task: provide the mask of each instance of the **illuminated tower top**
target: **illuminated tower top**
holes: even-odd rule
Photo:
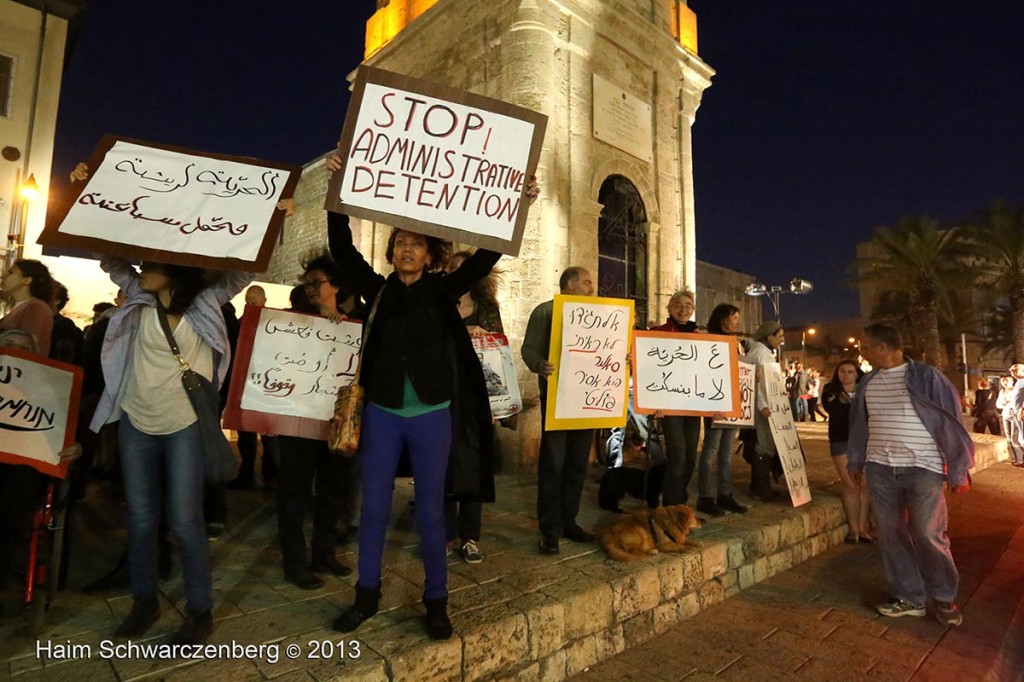
[[[377,11],[366,23],[365,58],[369,58],[386,45],[414,20],[429,10],[441,0],[377,0]],[[697,16],[687,5],[686,0],[661,0],[670,6],[669,15],[673,17],[672,25],[668,27],[673,35],[686,50],[697,56]]]

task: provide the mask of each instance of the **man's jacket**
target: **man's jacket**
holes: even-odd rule
[[[910,399],[921,421],[936,443],[945,463],[947,483],[950,487],[967,484],[969,480],[968,470],[974,466],[975,445],[963,423],[959,393],[943,374],[930,365],[914,362],[907,359],[906,384]],[[854,401],[851,407],[848,452],[848,470],[861,471],[865,466],[869,416],[866,404],[867,386],[877,374],[877,369],[863,377],[859,383]]]

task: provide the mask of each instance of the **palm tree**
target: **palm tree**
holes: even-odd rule
[[[965,257],[969,254],[964,232],[955,227],[941,229],[937,220],[926,217],[904,218],[894,227],[880,227],[876,229],[869,252],[857,260],[857,278],[861,284],[869,286],[878,292],[905,292],[909,298],[908,320],[911,334],[922,354],[922,359],[944,371],[948,369],[939,334],[938,311],[943,298],[950,292],[972,284],[974,277],[970,268],[965,267]]]
[[[971,248],[982,260],[983,279],[990,283],[995,291],[1008,300],[1008,311],[1012,325],[1012,346],[1014,362],[1024,362],[1024,209],[1012,207],[997,201],[987,213],[982,223],[971,230]]]

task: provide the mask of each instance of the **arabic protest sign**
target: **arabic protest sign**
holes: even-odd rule
[[[68,247],[152,261],[214,268],[265,271],[284,218],[284,210],[275,208],[279,200],[293,196],[300,168],[240,157],[212,154],[120,138],[107,135],[89,162],[90,178],[73,184],[74,199],[55,212],[38,240],[42,244]]]
[[[0,348],[0,462],[30,466],[47,475],[62,478],[66,477],[67,464],[61,464],[59,452],[74,443],[82,381],[82,369],[75,366],[54,361],[13,348]]]
[[[631,300],[591,297],[555,295],[554,302],[549,360],[555,367],[555,371],[548,379],[548,385],[556,387],[549,395],[545,423],[546,430],[562,430],[623,427],[626,423],[628,404],[628,364],[629,340],[633,325],[634,305]]]
[[[741,410],[741,417],[726,417],[722,419],[713,419],[712,428],[754,428],[755,380],[755,365],[740,361],[738,365],[739,373],[739,387]]]
[[[657,411],[667,415],[713,415],[720,412],[728,416],[738,416],[740,412],[740,400],[738,379],[738,345],[734,336],[699,334],[684,334],[650,331],[639,331],[634,334],[633,357],[636,411],[641,414],[651,414]]]
[[[529,205],[524,191],[538,163],[547,120],[542,114],[499,101],[363,65],[358,71],[339,148],[343,166],[331,179],[325,208],[418,232],[517,256]]]
[[[339,324],[317,316],[246,305],[241,328],[228,402],[224,417],[224,428],[318,439],[326,438],[327,421],[333,416],[338,389],[352,382],[357,368],[362,339],[362,323],[345,320]]]
[[[482,366],[492,415],[495,419],[502,419],[518,413],[522,410],[522,401],[518,384],[513,356],[506,336],[498,333],[491,333],[470,338]]]
[[[769,420],[774,442],[782,463],[793,506],[798,507],[810,501],[811,495],[807,479],[803,455],[794,422],[783,373],[778,363],[767,363],[757,368],[758,381],[764,381],[771,414]]]

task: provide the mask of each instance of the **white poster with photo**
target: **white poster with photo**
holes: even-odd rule
[[[473,346],[482,365],[492,416],[496,419],[507,418],[522,411],[522,401],[517,379],[514,360],[507,338],[502,334],[491,333],[471,337]]]
[[[721,419],[713,419],[712,428],[754,428],[755,376],[755,365],[740,361],[738,365],[739,371],[739,387],[741,410],[741,417],[725,417]]]
[[[289,175],[287,170],[191,154],[118,140],[106,153],[98,168],[92,168],[87,184],[59,226],[59,234],[98,239],[111,243],[178,253],[229,258],[252,262],[257,260],[278,201],[282,198]]]
[[[259,316],[241,396],[241,409],[245,410],[326,421],[332,417],[339,388],[351,384],[357,369],[362,338],[362,323],[350,321],[335,323],[321,317],[266,308],[259,309]]]
[[[27,465],[51,476],[65,477],[66,465],[61,465],[59,453],[73,442],[80,397],[82,372],[79,368],[13,349],[0,349],[0,462]]]
[[[637,331],[634,335],[633,363],[635,376],[634,387],[637,412],[641,414],[692,415],[711,416],[718,413],[734,416],[740,413],[737,342],[735,336],[700,334],[686,334],[652,331]]]
[[[793,506],[797,507],[811,501],[811,497],[802,450],[796,429],[781,367],[778,363],[767,363],[758,367],[759,381],[764,381],[771,413],[769,420],[775,445],[781,460]]]

